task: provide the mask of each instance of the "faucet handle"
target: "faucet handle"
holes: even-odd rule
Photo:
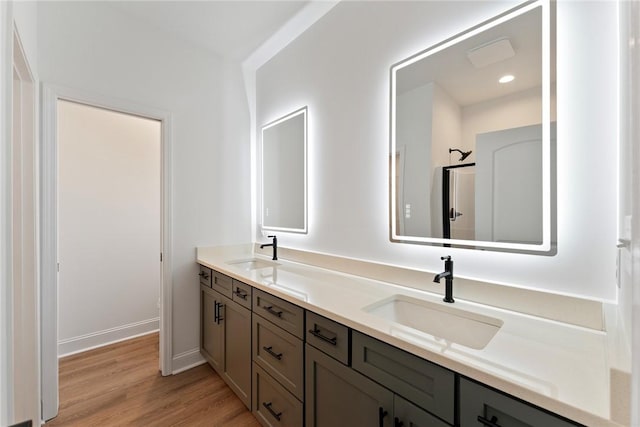
[[[270,238],[276,238],[276,236],[274,235],[270,235],[266,237]]]
[[[440,258],[442,259],[441,260],[445,261],[449,261],[451,260],[451,256],[444,256]]]

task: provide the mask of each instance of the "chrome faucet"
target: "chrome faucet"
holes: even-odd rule
[[[272,243],[268,244],[261,244],[260,246],[261,250],[262,248],[272,246],[273,248],[273,253],[272,260],[277,260],[277,239],[276,235],[271,235],[267,237],[272,239]]]
[[[445,296],[443,299],[444,302],[450,303],[454,303],[453,294],[453,261],[450,256],[441,257],[441,260],[445,260],[444,265],[445,271],[435,276],[433,282],[440,283],[441,278],[445,278]]]

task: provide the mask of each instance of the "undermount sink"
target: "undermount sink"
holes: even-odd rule
[[[226,264],[232,265],[245,270],[253,270],[270,267],[275,267],[281,264],[271,261],[257,258],[252,258],[248,259],[245,259],[230,261]]]
[[[367,312],[389,321],[397,323],[451,342],[475,349],[483,349],[491,340],[503,324],[501,320],[452,307],[402,295],[395,295],[363,308]]]

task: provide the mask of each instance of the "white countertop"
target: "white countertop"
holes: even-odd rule
[[[603,332],[547,320],[506,310],[490,307],[456,298],[455,308],[499,319],[504,323],[485,348],[477,351],[387,320],[364,311],[363,307],[399,294],[447,306],[440,295],[279,259],[278,266],[251,270],[242,269],[240,265],[228,262],[254,258],[270,259],[253,253],[251,244],[243,246],[197,248],[197,262],[248,284],[459,373],[570,419],[589,426],[619,426],[609,417],[610,407],[609,364],[607,354],[607,336]]]

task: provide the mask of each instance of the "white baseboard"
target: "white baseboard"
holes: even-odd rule
[[[63,357],[108,345],[121,341],[148,334],[159,331],[159,317],[155,318],[112,328],[58,341],[58,358]]]
[[[180,353],[174,356],[172,360],[172,374],[174,375],[200,365],[206,363],[206,360],[202,357],[198,348],[184,352]]]

